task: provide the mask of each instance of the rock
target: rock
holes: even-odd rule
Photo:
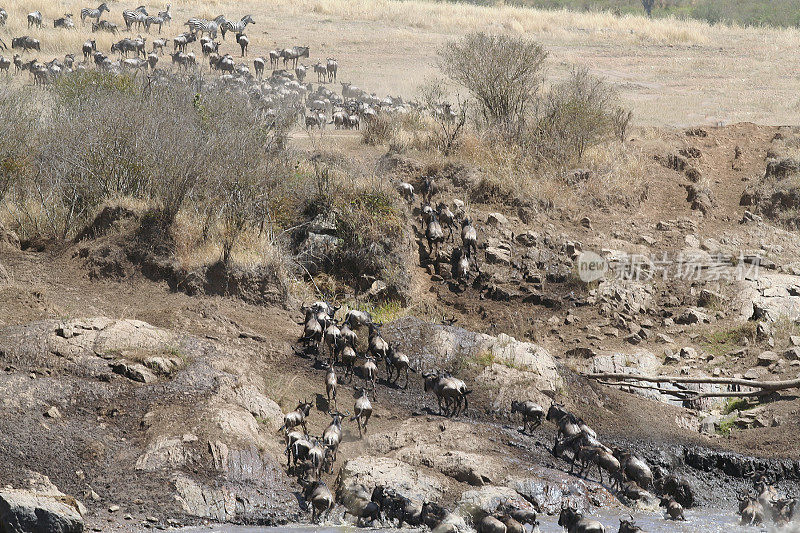
[[[447,476],[461,482],[476,486],[482,486],[492,482],[489,463],[485,456],[473,453],[454,450],[444,450],[437,446],[419,445],[403,449],[398,455],[398,459],[410,464],[427,466],[435,469]]]
[[[667,344],[672,344],[674,343],[674,339],[670,336],[666,334],[661,333],[657,333],[656,335],[656,339],[660,342]]]
[[[711,318],[706,314],[697,308],[689,307],[679,317],[675,319],[675,323],[685,325],[703,323],[711,323]]]
[[[744,374],[744,379],[756,380],[760,380],[766,376],[770,372],[766,368],[762,367],[752,368],[747,370]]]
[[[768,366],[778,361],[780,358],[776,352],[770,351],[765,351],[758,355],[757,362],[758,366]]]
[[[795,361],[800,360],[800,347],[794,346],[789,348],[782,353],[783,357],[790,361]]]
[[[694,348],[690,347],[683,347],[680,351],[680,358],[696,359],[698,355],[696,350]]]
[[[508,487],[488,485],[476,490],[470,490],[463,493],[460,499],[456,504],[456,513],[465,517],[470,517],[475,523],[481,515],[494,512],[500,504],[505,503],[511,504],[521,509],[526,509],[533,510],[531,504],[526,501],[523,497],[514,490]]]
[[[307,232],[323,235],[336,235],[337,227],[337,222],[335,212],[331,211],[329,213],[317,215],[309,224],[307,228]]]
[[[388,286],[384,281],[380,280],[375,280],[372,284],[367,292],[367,297],[373,300],[377,300],[381,299],[385,297]]]
[[[79,510],[80,506],[76,500],[57,491],[48,491],[44,492],[13,489],[0,489],[0,531],[7,533],[78,533],[84,532],[84,520]]]
[[[521,245],[530,247],[536,245],[539,239],[539,235],[536,233],[531,231],[527,231],[516,236],[516,241]]]
[[[359,490],[360,486],[373,488],[377,485],[382,485],[395,490],[408,498],[420,501],[438,501],[444,493],[445,487],[439,480],[423,473],[418,468],[398,460],[385,457],[360,456],[349,460],[344,463],[339,474],[339,480],[337,494],[339,499],[345,498],[347,494],[352,494]]]
[[[792,346],[796,347],[800,346],[800,336],[795,335],[791,335],[789,338],[790,342]]]
[[[77,319],[64,322],[52,322],[52,328],[46,340],[48,351],[72,359],[79,357],[112,354],[120,354],[124,357],[127,352],[145,353],[150,352],[167,352],[175,347],[176,336],[172,333],[138,320],[118,320],[102,317]]]
[[[723,302],[723,297],[720,293],[706,289],[702,289],[698,298],[698,305],[702,307],[708,307],[712,306],[717,305]]]
[[[584,359],[592,358],[597,356],[597,352],[593,348],[585,346],[581,346],[573,348],[566,351],[565,354],[566,357],[572,357]]]
[[[581,218],[580,223],[583,227],[590,229],[591,229],[592,225],[591,224],[591,219],[587,216],[583,216],[585,217]]]
[[[721,421],[721,417],[718,415],[709,415],[702,420],[700,424],[700,432],[704,434],[711,435],[715,435]]]
[[[485,251],[486,260],[490,263],[508,265],[511,261],[511,255],[509,250],[497,247],[487,247]]]
[[[497,212],[493,212],[488,215],[487,220],[487,224],[491,225],[497,228],[508,225],[509,222],[506,216],[502,214]]]
[[[647,246],[652,246],[657,242],[656,239],[649,235],[644,234],[639,236],[638,242],[639,244],[643,244]]]
[[[132,363],[125,361],[117,361],[109,364],[113,371],[114,372],[134,381],[142,383],[153,383],[157,378],[153,373],[143,365],[138,363]]]
[[[144,359],[144,364],[146,367],[159,374],[167,376],[171,374],[181,366],[183,362],[179,357],[165,357],[157,356]]]
[[[679,354],[672,352],[672,350],[666,347],[665,352],[665,364],[675,364],[680,362],[681,358]]]
[[[112,513],[116,512],[120,510],[120,506],[118,505],[113,505],[108,508],[108,512]]]
[[[57,419],[61,418],[61,414],[57,407],[56,406],[52,406],[45,412],[45,416],[52,419]]]

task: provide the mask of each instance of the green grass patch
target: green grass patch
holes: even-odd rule
[[[726,436],[730,436],[731,430],[735,427],[736,421],[735,419],[726,421],[722,422],[716,432],[721,435]]]
[[[725,416],[735,411],[741,411],[746,410],[752,408],[752,407],[746,399],[742,398],[730,398],[726,400],[722,412]]]
[[[700,344],[708,352],[716,356],[723,356],[730,352],[747,343],[751,343],[755,342],[757,325],[753,322],[749,321],[727,329],[713,331],[705,334]]]
[[[484,351],[480,353],[475,357],[475,363],[482,367],[487,367],[492,365],[496,362],[495,357],[493,353],[489,351]]]

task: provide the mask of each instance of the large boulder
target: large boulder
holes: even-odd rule
[[[535,511],[532,505],[524,498],[512,488],[502,486],[486,485],[479,489],[471,490],[464,492],[456,505],[456,514],[466,517],[470,517],[474,524],[482,516],[493,513],[499,505],[506,503],[521,509],[526,510]]]
[[[118,320],[104,317],[95,318],[75,319],[56,324],[47,339],[51,352],[71,359],[87,355],[98,355],[117,354],[125,356],[127,353],[160,352],[172,351],[179,340],[174,334],[139,320],[125,319]]]
[[[413,317],[405,317],[388,325],[383,329],[388,340],[398,343],[401,350],[412,358],[412,363],[419,367],[448,368],[456,368],[466,361],[471,361],[488,356],[496,363],[524,374],[530,388],[540,391],[554,391],[560,389],[563,383],[554,359],[547,349],[534,343],[519,341],[512,337],[502,333],[497,337],[473,332],[458,327],[433,324]]]
[[[83,505],[72,497],[64,494],[43,475],[32,473],[27,489],[0,489],[0,533],[80,533],[84,531],[83,515],[86,511]]]
[[[439,502],[445,491],[445,485],[439,479],[421,472],[420,469],[402,461],[386,457],[380,457],[361,456],[346,461],[341,468],[337,481],[337,493],[340,499],[348,498],[351,493],[361,492],[364,487],[370,492],[377,484],[393,489],[408,498],[422,502],[429,501]]]

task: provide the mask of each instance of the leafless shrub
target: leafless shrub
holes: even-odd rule
[[[477,101],[481,115],[487,124],[499,127],[513,135],[524,129],[526,115],[530,105],[539,91],[543,80],[542,67],[548,54],[539,44],[519,37],[472,32],[458,42],[450,42],[439,52],[439,66],[448,77],[468,90]]]
[[[617,95],[613,88],[601,79],[590,75],[586,69],[575,69],[567,80],[553,87],[544,100],[536,129],[537,147],[549,159],[560,158],[569,161],[576,159],[580,161],[587,149],[609,138],[612,134],[612,116]]]
[[[433,116],[436,123],[436,127],[433,133],[434,145],[445,157],[449,156],[463,134],[466,123],[468,108],[468,104],[459,99],[455,105],[448,102],[447,93],[442,83],[436,80],[422,87],[421,91],[421,101]]]
[[[376,117],[367,121],[362,130],[362,140],[365,144],[374,145],[386,144],[390,142],[394,134],[397,130],[398,126],[395,120],[387,113],[379,113]]]

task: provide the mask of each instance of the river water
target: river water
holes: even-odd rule
[[[677,522],[664,519],[662,514],[638,512],[634,514],[638,526],[648,533],[695,533],[768,532],[777,531],[771,528],[739,526],[738,517],[733,513],[734,509],[722,511],[711,509],[693,509],[685,512],[687,522]],[[386,533],[400,531],[395,529],[366,529],[345,525],[324,524],[319,526],[303,525],[265,528],[233,526],[212,526],[189,528],[183,531],[201,533],[276,533],[280,532],[293,533],[354,533],[360,531],[382,532]],[[627,515],[611,513],[601,509],[591,516],[605,524],[607,533],[617,532],[619,525],[618,517]],[[557,525],[557,516],[541,516],[540,521],[540,532],[545,533],[563,533],[563,529]],[[784,532],[800,533],[800,527],[796,526]]]

